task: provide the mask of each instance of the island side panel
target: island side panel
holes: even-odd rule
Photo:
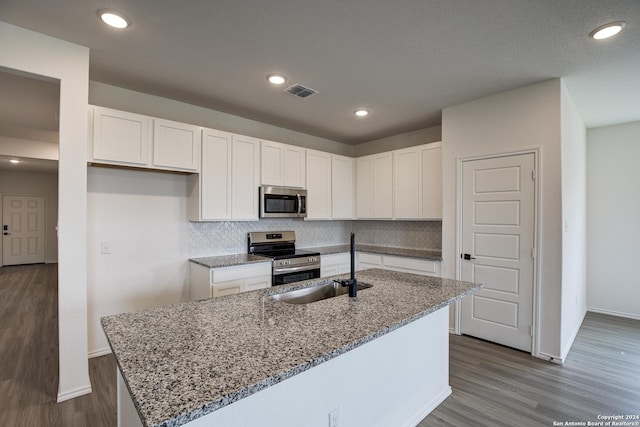
[[[119,427],[143,427],[143,424],[135,407],[125,383],[119,368],[117,368],[117,425]]]
[[[257,425],[264,427],[286,427],[290,426],[327,427],[330,412],[339,407],[340,426],[355,426],[364,425],[374,427],[402,426],[413,427],[450,395],[449,374],[448,307],[445,307],[337,357],[189,423],[189,427],[217,426],[242,427]]]

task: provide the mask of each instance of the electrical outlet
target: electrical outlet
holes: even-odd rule
[[[110,242],[106,241],[102,241],[101,244],[101,254],[109,254],[111,253],[111,249]]]
[[[339,427],[340,425],[340,407],[337,407],[329,413],[329,427]]]

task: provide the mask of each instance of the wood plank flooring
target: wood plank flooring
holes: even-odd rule
[[[419,427],[442,426],[552,426],[554,421],[597,421],[597,415],[640,415],[640,321],[589,313],[563,367],[537,359],[525,353],[465,336],[450,336],[450,380],[454,394],[420,423]],[[48,426],[116,426],[115,362],[111,355],[90,359],[90,371],[93,393],[60,404],[56,404],[58,361],[57,305],[57,265],[33,265],[0,268],[0,426]]]
[[[640,415],[640,321],[592,313],[588,313],[567,358],[562,366],[531,357],[529,354],[465,336],[450,336],[450,384],[454,392],[446,401],[420,423],[419,427],[442,426],[552,426],[554,422],[579,421],[583,422],[598,421],[598,415]]]
[[[57,264],[39,265],[0,267],[0,425],[4,427],[73,426],[113,426],[117,424],[116,412],[115,361],[111,355],[90,360],[90,374],[93,393],[58,404],[56,402],[58,387],[58,332],[57,299]]]

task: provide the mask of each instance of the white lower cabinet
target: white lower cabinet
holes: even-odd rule
[[[334,275],[341,274],[350,273],[350,253],[346,252],[347,253],[339,253],[333,254],[321,255],[321,277],[326,277]]]
[[[357,270],[363,270],[373,268],[383,268],[382,255],[378,254],[367,253],[361,252],[357,252]]]
[[[395,271],[424,275],[440,277],[440,261],[424,259],[386,255],[362,252],[357,252],[358,263],[357,270],[363,270],[371,268],[378,268]]]
[[[270,287],[272,278],[271,274],[272,270],[271,262],[257,263],[235,266],[216,268],[210,268],[192,262],[190,265],[190,284],[191,300],[193,301],[250,291]]]

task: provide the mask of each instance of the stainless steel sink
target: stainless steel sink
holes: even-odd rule
[[[348,287],[344,287],[337,283],[332,281],[327,283],[302,289],[294,290],[273,295],[270,297],[276,300],[292,304],[307,304],[342,295],[348,294]],[[372,287],[373,285],[365,283],[358,283],[357,286],[358,291]]]

